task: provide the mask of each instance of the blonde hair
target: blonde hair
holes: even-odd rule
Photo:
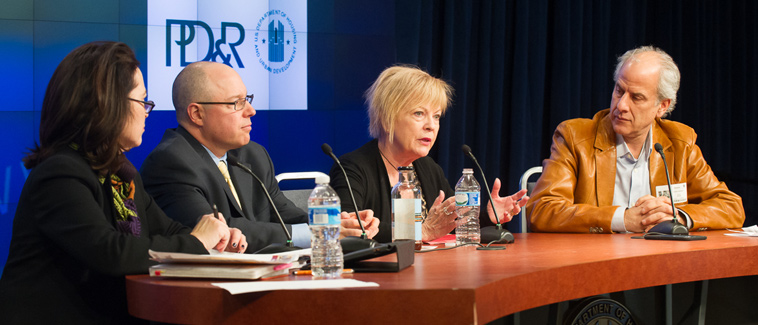
[[[369,127],[369,132],[372,137],[377,138],[386,135],[391,144],[393,136],[395,124],[398,114],[417,105],[429,104],[435,107],[440,107],[443,115],[450,104],[453,91],[452,87],[442,80],[431,76],[417,67],[411,66],[399,65],[387,68],[379,76],[365,94],[368,114],[370,120]]]

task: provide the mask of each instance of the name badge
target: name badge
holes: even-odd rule
[[[687,203],[687,188],[686,183],[681,183],[679,184],[672,184],[671,187],[673,194],[673,200],[675,204],[680,203]],[[668,185],[662,185],[660,186],[656,186],[656,196],[659,197],[663,196],[670,197],[668,187]]]

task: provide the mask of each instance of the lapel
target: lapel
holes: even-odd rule
[[[608,114],[599,121],[594,145],[595,151],[594,157],[596,169],[595,186],[598,206],[608,206],[612,205],[615,185],[616,163],[616,156],[615,133],[611,125],[610,114]]]
[[[665,167],[659,153],[653,149],[649,159],[649,168],[651,192],[654,197],[656,195],[655,187],[658,186],[667,184]],[[673,167],[674,149],[671,141],[669,138],[660,126],[660,119],[658,117],[653,125],[653,144],[658,143],[662,145],[666,160],[666,164]],[[671,180],[672,184],[676,183],[674,178],[673,170],[669,170],[672,178]]]
[[[224,190],[225,196],[229,206],[233,207],[240,215],[244,215],[231,192],[230,188],[226,183],[222,174],[218,167],[208,153],[208,151],[190,134],[182,127],[180,125],[177,129],[177,133],[183,136],[201,159],[202,168],[207,170],[211,176],[211,181]],[[231,173],[231,167],[227,166],[230,171],[230,177],[233,183],[237,186],[237,183]],[[213,193],[209,193],[209,196],[214,197]]]
[[[115,207],[113,195],[113,188],[110,179],[110,172],[105,177],[105,181],[100,186],[100,193],[98,193],[101,201],[100,202],[105,218],[114,228],[116,228],[116,224],[118,212]],[[82,170],[85,170],[88,176],[91,175],[93,181],[99,183],[99,175],[97,171],[92,170],[87,160],[79,153],[75,150],[67,146],[61,149],[61,153],[78,161],[82,166]]]

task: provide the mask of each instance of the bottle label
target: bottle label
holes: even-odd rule
[[[422,224],[423,220],[422,209],[422,200],[416,198],[414,208],[414,219],[415,241],[420,242],[422,239]]]
[[[332,206],[309,207],[309,225],[340,225],[340,205],[334,205]]]
[[[420,220],[422,215],[421,212],[421,199],[393,199],[392,202],[393,224],[393,240],[398,239],[421,239],[421,225]],[[420,222],[416,222],[417,218]]]
[[[480,192],[456,192],[455,195],[456,206],[480,206]]]

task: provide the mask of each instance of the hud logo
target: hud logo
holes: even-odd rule
[[[567,324],[576,325],[634,325],[636,322],[631,312],[623,305],[614,300],[600,297],[590,297],[582,300],[570,311]]]
[[[281,73],[287,70],[295,58],[297,51],[297,34],[292,20],[282,10],[272,10],[265,13],[259,20],[257,24],[254,40],[255,53],[259,62],[266,70],[275,74]],[[285,60],[285,53],[288,55]]]
[[[231,57],[233,56],[237,64],[240,68],[244,68],[242,61],[235,47],[242,45],[245,38],[245,31],[241,24],[233,22],[221,22],[221,35],[220,39],[214,42],[215,38],[212,29],[205,22],[199,21],[166,19],[166,66],[171,66],[172,25],[179,25],[180,31],[179,40],[174,42],[180,47],[180,66],[184,67],[191,63],[186,61],[186,46],[190,44],[194,41],[196,32],[195,26],[199,26],[205,31],[208,38],[208,49],[205,57],[200,61],[210,61],[217,62],[217,58],[221,58],[222,62],[227,65],[231,66]],[[230,27],[239,31],[239,39],[233,42],[228,44],[231,54],[224,54],[220,47],[223,44],[227,44],[227,31]]]
[[[193,63],[186,60],[186,48],[198,38],[203,37],[199,32],[204,31],[208,41],[208,48],[206,54],[200,61],[210,61],[217,62],[219,58],[224,64],[232,66],[232,57],[239,68],[246,68],[237,48],[244,45],[245,37],[245,29],[241,24],[234,22],[221,22],[220,38],[216,40],[213,31],[209,25],[203,21],[166,19],[166,66],[172,66],[172,58],[171,54],[173,43],[179,46],[180,67]],[[265,13],[258,21],[253,44],[258,61],[267,71],[277,74],[286,71],[294,60],[297,52],[297,34],[292,20],[282,10],[272,10]],[[229,30],[236,31],[238,35],[238,39],[228,39],[228,35],[233,34]],[[179,35],[172,35],[172,29],[175,25],[179,27]],[[221,45],[228,45],[230,53],[224,53]]]

